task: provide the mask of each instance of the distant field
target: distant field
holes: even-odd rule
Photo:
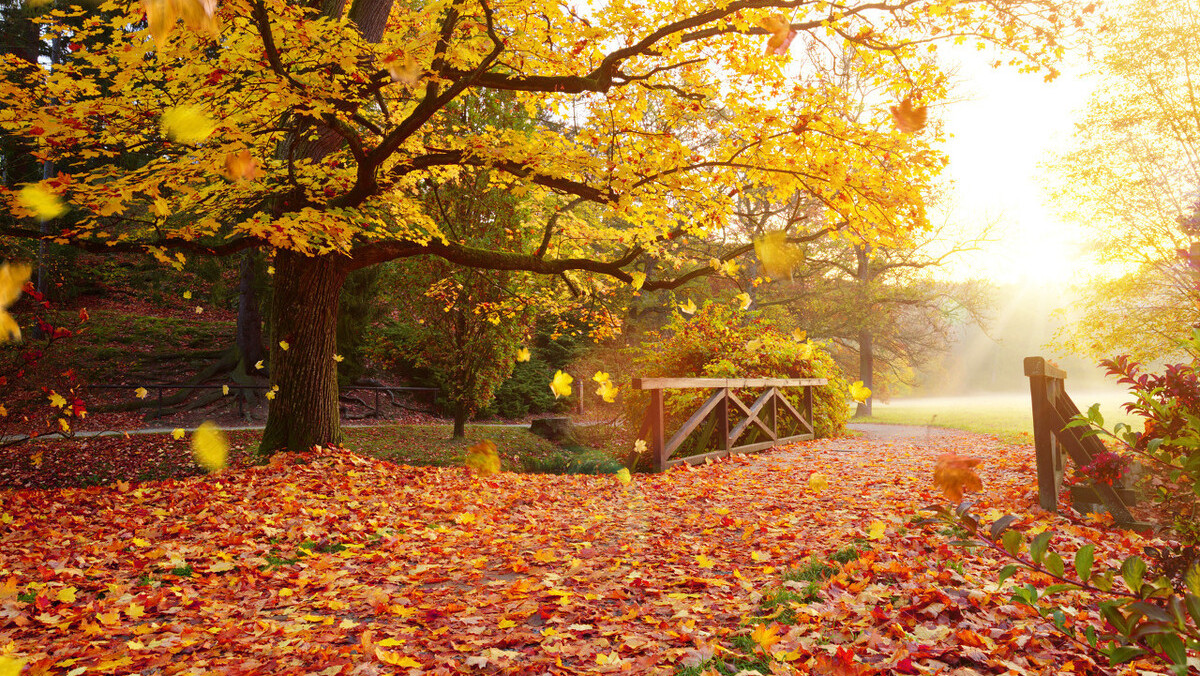
[[[935,426],[996,435],[1010,442],[1024,443],[1032,441],[1031,401],[1028,394],[997,394],[954,397],[896,399],[887,404],[876,403],[873,408],[874,415],[869,418],[860,418],[853,421]],[[1120,392],[1107,391],[1101,392],[1071,394],[1072,398],[1082,411],[1098,402],[1107,428],[1120,421],[1134,426],[1138,419],[1124,413],[1121,405],[1125,400]],[[1134,427],[1140,429],[1140,423]]]

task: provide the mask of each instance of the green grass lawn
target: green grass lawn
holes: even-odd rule
[[[851,422],[866,422],[933,426],[996,435],[1004,440],[1016,443],[1030,443],[1032,439],[1032,415],[1029,395],[1012,394],[1008,395],[984,395],[956,397],[897,399],[887,404],[875,403],[872,417],[855,419]],[[1077,406],[1084,411],[1094,403],[1099,403],[1107,428],[1121,421],[1140,430],[1140,419],[1126,414],[1120,406],[1124,399],[1119,393],[1104,393],[1071,395]]]

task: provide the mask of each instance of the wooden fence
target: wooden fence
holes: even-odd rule
[[[1095,456],[1108,451],[1096,436],[1084,436],[1085,428],[1065,426],[1073,417],[1080,414],[1079,409],[1065,391],[1064,382],[1068,374],[1040,357],[1029,357],[1024,360],[1024,371],[1030,382],[1039,500],[1042,509],[1058,513],[1058,495],[1063,483],[1064,467],[1063,448],[1078,468],[1092,463]],[[1128,509],[1134,501],[1132,491],[1100,483],[1072,488],[1074,501],[1105,505],[1117,523],[1136,524]]]
[[[634,378],[632,388],[649,391],[650,399],[638,437],[646,441],[654,469],[661,471],[684,462],[695,464],[713,457],[726,457],[734,453],[755,452],[785,443],[814,438],[813,413],[813,387],[828,384],[825,378],[786,379],[774,378],[723,379],[719,378]],[[714,393],[667,440],[664,389],[715,389]],[[802,402],[798,410],[779,390],[786,387],[803,387]],[[735,394],[735,390],[758,389],[767,388],[751,405],[747,405]],[[671,457],[681,450],[680,457]]]

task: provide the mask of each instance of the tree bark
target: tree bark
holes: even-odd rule
[[[255,252],[247,251],[240,264],[240,275],[237,319],[235,340],[238,352],[243,362],[247,374],[252,374],[253,365],[265,358],[262,336],[262,320],[254,282],[255,278],[254,265]]]
[[[868,329],[862,329],[859,334],[859,376],[866,388],[873,389],[873,333]],[[873,396],[867,398],[862,402],[858,403],[854,417],[866,417],[872,415]]]
[[[465,423],[468,417],[468,412],[466,406],[459,404],[454,408],[453,421],[453,438],[463,438],[465,435]]]
[[[335,444],[341,441],[336,361],[336,324],[340,289],[346,275],[345,258],[330,256],[309,257],[289,251],[279,251],[275,258],[275,288],[271,311],[273,333],[270,348],[271,386],[277,389],[270,405],[265,429],[258,453],[262,458],[278,451],[304,451],[315,445]]]

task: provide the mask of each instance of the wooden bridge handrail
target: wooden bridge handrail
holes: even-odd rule
[[[671,378],[632,378],[632,389],[645,390],[707,388],[746,388],[815,386],[825,385],[829,382],[824,378]]]
[[[1024,358],[1024,373],[1027,377],[1036,376],[1051,378],[1061,380],[1066,379],[1067,375],[1066,371],[1058,367],[1047,362],[1044,357],[1034,356]]]

